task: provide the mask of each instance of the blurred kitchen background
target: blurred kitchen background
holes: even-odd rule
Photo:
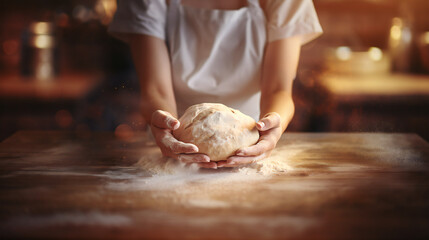
[[[136,132],[144,130],[146,125],[139,112],[139,85],[128,48],[125,44],[109,36],[106,30],[116,8],[116,0],[17,0],[0,2],[0,141],[19,130],[71,130],[81,133],[92,131],[114,131],[117,136],[126,140]],[[298,75],[294,85],[294,97],[296,105],[296,113],[288,131],[313,132],[407,132],[416,133],[429,141],[429,0],[313,0],[324,31],[323,36],[303,47]]]

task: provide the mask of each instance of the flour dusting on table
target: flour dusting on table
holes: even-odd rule
[[[259,181],[269,179],[274,175],[281,174],[292,170],[288,163],[288,156],[294,155],[300,151],[290,151],[286,154],[280,151],[274,151],[271,156],[250,165],[234,168],[204,169],[199,169],[195,164],[187,165],[171,158],[163,157],[159,151],[155,151],[150,153],[146,153],[134,166],[142,172],[145,177],[137,177],[131,180],[118,182],[113,182],[109,183],[108,188],[122,191],[135,190],[155,190],[153,191],[167,190],[180,191],[181,193],[198,188],[197,192],[201,192],[201,188],[209,189],[226,188],[235,184],[246,184],[250,182]]]
[[[147,155],[141,158],[136,165],[145,171],[149,172],[154,177],[163,175],[186,174],[190,174],[194,173],[196,174],[201,171],[195,164],[185,164],[178,161],[174,159],[162,156],[160,152],[155,154]],[[268,176],[282,172],[286,172],[292,170],[292,168],[287,162],[287,156],[281,155],[275,150],[272,155],[265,159],[259,161],[252,164],[236,168],[231,171],[240,175],[257,175]]]
[[[273,150],[271,156],[252,164],[234,168],[204,169],[200,169],[195,165],[188,165],[181,163],[174,159],[163,157],[158,148],[145,149],[144,155],[132,167],[135,173],[140,173],[133,179],[116,180],[107,182],[106,187],[108,189],[117,191],[136,192],[143,194],[148,191],[152,199],[153,204],[165,207],[172,205],[178,205],[189,208],[203,208],[208,209],[245,208],[253,209],[259,200],[255,199],[251,200],[247,196],[245,202],[242,198],[259,189],[266,189],[268,182],[272,181],[274,176],[293,174],[296,170],[302,171],[293,167],[296,163],[295,158],[307,149],[314,147],[302,142],[281,146]]]

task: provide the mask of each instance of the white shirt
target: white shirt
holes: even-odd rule
[[[218,102],[241,111],[257,120],[259,116],[260,91],[259,86],[260,72],[265,44],[269,42],[298,35],[303,36],[302,44],[314,39],[322,32],[313,4],[311,0],[267,0],[266,9],[266,16],[260,7],[258,0],[248,0],[248,6],[235,10],[202,9],[180,5],[180,0],[171,0],[169,7],[164,0],[121,0],[114,18],[109,28],[110,32],[121,39],[127,41],[127,35],[122,33],[138,33],[152,36],[165,40],[169,49],[172,65],[173,83],[179,115],[188,107],[194,104],[204,102]]]

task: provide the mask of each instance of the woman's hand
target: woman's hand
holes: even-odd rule
[[[260,137],[258,141],[255,145],[243,148],[237,150],[236,155],[230,157],[225,161],[220,161],[217,163],[218,167],[235,167],[255,162],[264,158],[270,156],[271,152],[275,147],[282,134],[281,118],[279,114],[273,112],[267,114],[261,119],[257,122],[256,126],[260,133]]]
[[[299,60],[299,56],[303,37],[301,34],[291,37],[269,42],[265,48],[265,50],[262,68],[261,85],[260,112],[263,114],[267,113],[257,124],[257,128],[261,134],[259,140],[255,145],[237,150],[236,155],[230,157],[225,161],[218,162],[218,167],[234,167],[254,162],[269,156],[292,118],[294,113],[294,105],[292,96],[293,82],[296,76],[296,72]]]
[[[169,113],[161,110],[157,110],[152,114],[151,129],[154,136],[157,144],[161,150],[162,154],[165,156],[171,157],[185,163],[189,164],[193,163],[197,164],[200,168],[217,168],[217,164],[213,162],[210,162],[210,158],[204,154],[198,153],[199,149],[194,144],[186,143],[179,141],[173,136],[172,131],[180,127],[180,122]]]

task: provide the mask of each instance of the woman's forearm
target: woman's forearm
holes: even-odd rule
[[[130,46],[137,74],[140,82],[141,96],[141,106],[143,116],[148,123],[151,123],[152,114],[157,110],[161,110],[169,112],[175,117],[177,117],[177,112],[172,83],[170,62],[167,48],[165,42],[162,40],[151,36],[134,34],[130,38]]]
[[[286,130],[286,129],[293,117],[295,109],[294,103],[292,97],[291,92],[286,90],[281,90],[268,94],[262,93],[261,98],[261,118],[265,116],[266,114],[270,113],[275,112],[279,114],[281,119],[282,132]]]
[[[141,86],[141,109],[143,116],[148,123],[150,123],[152,116],[153,112],[157,110],[162,110],[171,113],[175,117],[177,117],[177,112],[174,99],[170,94],[163,89],[160,89],[155,86]]]
[[[294,105],[292,97],[292,88],[294,79],[296,75],[301,45],[301,36],[296,36],[271,42],[267,45],[265,55],[264,62],[262,67],[261,90],[261,101],[260,105],[261,111],[261,118],[265,116],[267,113],[274,112],[280,114],[282,131],[286,129],[290,122],[294,114]]]

